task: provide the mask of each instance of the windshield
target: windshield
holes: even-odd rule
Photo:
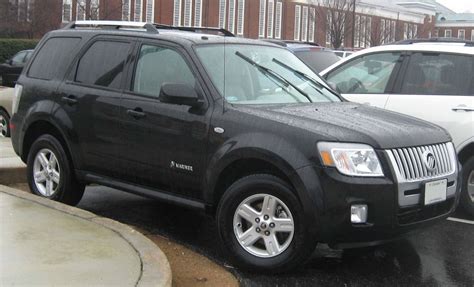
[[[295,51],[295,55],[310,67],[316,72],[318,73],[330,66],[339,61],[340,59],[334,52],[328,51]]]
[[[279,48],[266,46],[231,44],[215,44],[196,47],[197,54],[218,91],[228,102],[238,104],[276,104],[310,102],[328,102],[341,101],[337,95],[310,69],[289,51]]]

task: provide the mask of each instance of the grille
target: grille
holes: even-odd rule
[[[394,158],[393,163],[400,173],[403,179],[410,181],[412,181],[430,178],[451,174],[455,168],[452,157],[454,153],[450,152],[452,146],[448,146],[448,143],[434,145],[402,148],[390,150]],[[429,151],[433,153],[436,164],[434,170],[429,171],[424,162],[423,155],[424,151]]]

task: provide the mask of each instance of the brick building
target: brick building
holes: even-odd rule
[[[226,28],[238,36],[256,38],[286,39],[319,43],[326,46],[334,46],[333,24],[334,18],[345,19],[342,29],[340,46],[362,48],[410,38],[434,36],[437,10],[435,5],[424,1],[402,0],[356,0],[355,12],[349,9],[333,13],[328,12],[328,7],[324,5],[328,0],[0,0],[18,6],[17,20],[36,27],[40,26],[44,22],[35,21],[37,14],[48,14],[50,25],[58,27],[70,21],[89,19],[140,21],[186,26],[205,26]],[[34,36],[38,36],[47,31],[36,31]],[[2,26],[0,22],[0,34]]]
[[[461,13],[457,14],[454,13],[450,14],[439,14],[437,19],[436,28],[434,32],[434,36],[458,38],[461,39],[474,41],[474,13]]]

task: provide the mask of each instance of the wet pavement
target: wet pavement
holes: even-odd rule
[[[212,218],[201,213],[129,194],[109,188],[98,186],[87,187],[85,195],[78,207],[145,230],[149,233],[163,235],[207,256],[230,269],[238,278],[243,286],[413,286],[474,286],[474,225],[468,222],[473,219],[462,212],[458,212],[451,217],[467,219],[468,223],[451,221],[447,220],[421,233],[412,235],[404,240],[384,246],[347,251],[333,250],[323,245],[317,248],[311,260],[292,273],[276,276],[241,272],[229,266],[221,249],[215,224]]]

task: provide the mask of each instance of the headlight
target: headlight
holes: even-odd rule
[[[319,154],[320,154],[323,165],[328,166],[336,167],[339,172],[346,175],[353,176],[379,177],[384,176],[380,163],[376,154],[372,147],[362,144],[343,143],[321,142],[318,145]]]

